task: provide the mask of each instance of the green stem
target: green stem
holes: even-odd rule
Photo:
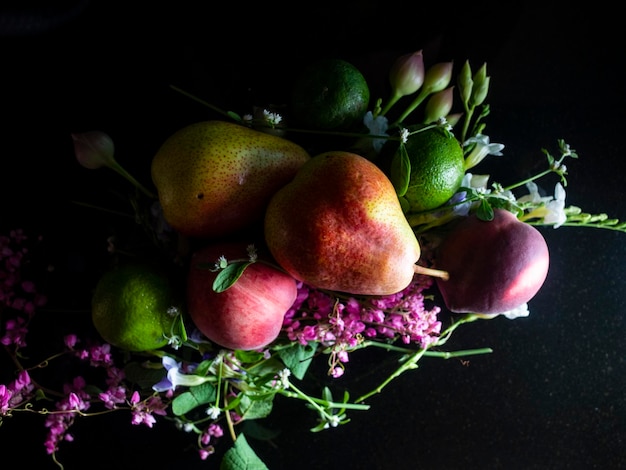
[[[98,210],[119,216],[132,219],[136,218],[133,215],[126,213],[109,209],[94,205],[77,201],[71,201],[72,203],[85,207]]]
[[[392,381],[408,370],[417,368],[417,363],[421,357],[425,354],[426,350],[424,349],[413,352],[406,361],[374,389],[355,400],[355,403],[360,403],[374,395],[382,392],[383,389]]]
[[[478,348],[476,349],[472,349],[456,351],[437,351],[425,350],[423,355],[426,357],[436,357],[446,359],[483,354],[491,353],[494,351],[490,348]],[[363,348],[372,346],[381,348],[391,352],[400,352],[408,354],[416,352],[415,350],[409,348],[397,346],[387,343],[382,343],[374,341],[365,341],[359,348]]]
[[[402,96],[397,93],[393,93],[395,94],[392,96],[378,115],[381,116],[385,116],[385,115],[391,108]]]
[[[217,107],[208,102],[201,99],[177,87],[173,85],[170,85],[171,88],[176,91],[201,104],[226,117],[231,118],[233,117],[230,114],[220,108]]]
[[[468,103],[464,103],[465,115],[465,116],[461,133],[461,137],[460,142],[465,142],[469,127],[474,111],[474,107],[470,108],[467,104]]]
[[[551,169],[547,169],[533,176],[521,181],[507,187],[503,188],[504,191],[509,191],[515,189],[544,176],[553,172],[553,170]]]
[[[439,339],[433,346],[440,346],[444,344],[448,341],[452,334],[459,326],[463,324],[472,322],[480,318],[480,317],[474,314],[467,314],[457,319],[447,328],[441,333]]]
[[[430,89],[426,88],[422,88],[417,96],[414,100],[405,110],[395,122],[389,126],[391,128],[396,126],[403,122],[424,100],[430,93]]]
[[[326,413],[325,408],[348,409],[359,410],[364,411],[370,409],[369,405],[354,403],[344,403],[330,402],[326,400],[309,396],[300,390],[290,381],[289,384],[289,389],[281,389],[278,393],[290,398],[297,398],[306,401],[321,414],[328,417],[328,413]]]
[[[122,167],[116,162],[108,167],[110,167],[113,170],[126,179],[138,189],[150,198],[154,199],[157,197],[153,193],[146,188],[131,175]]]

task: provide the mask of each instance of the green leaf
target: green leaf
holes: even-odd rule
[[[253,366],[248,369],[248,374],[254,374],[253,383],[264,383],[269,380],[271,380],[275,377],[277,373],[284,369],[284,364],[273,356],[269,359],[265,360],[259,362]]]
[[[264,354],[262,352],[242,350],[235,350],[235,357],[239,360],[244,363],[254,363],[260,361],[264,358]]]
[[[172,411],[177,416],[183,415],[199,406],[214,402],[216,398],[216,388],[211,384],[207,382],[190,388],[189,391],[183,393],[175,398],[172,403]]]
[[[220,465],[220,470],[269,470],[267,466],[262,462],[248,443],[244,435],[240,434],[237,438],[233,446],[225,454]]]
[[[291,347],[280,350],[278,354],[282,361],[297,379],[302,380],[313,359],[316,347],[312,345],[316,343],[309,343],[308,345],[294,344]]]
[[[232,111],[227,111],[226,113],[229,117],[238,122],[242,122],[243,121],[241,117],[236,113]]]
[[[494,216],[494,212],[492,207],[486,199],[483,199],[478,209],[477,210],[476,214],[478,218],[485,221],[489,221],[493,220]]]
[[[245,262],[234,262],[230,264],[225,268],[219,272],[214,281],[212,287],[214,291],[219,293],[225,291],[235,283],[243,273],[244,271],[252,262],[247,261]]]
[[[401,143],[393,158],[390,169],[390,179],[396,191],[398,197],[403,197],[406,193],[409,186],[411,170],[411,163],[404,143]]]
[[[261,399],[252,399],[249,395],[242,394],[239,406],[239,413],[242,418],[247,420],[264,418],[270,415],[273,408],[273,402],[274,394],[268,397]]]

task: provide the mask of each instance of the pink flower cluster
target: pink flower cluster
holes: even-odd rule
[[[31,318],[36,309],[44,305],[47,301],[46,296],[37,292],[34,281],[22,279],[23,266],[29,251],[26,245],[27,237],[21,229],[10,230],[9,235],[0,235],[0,311],[6,308],[25,314],[26,318],[19,316],[6,320],[4,333],[0,339],[0,343],[7,346],[12,344],[22,348],[26,345],[25,338],[27,330],[27,318]]]
[[[405,344],[416,344],[422,349],[437,341],[441,328],[441,322],[436,318],[441,309],[437,306],[426,308],[424,292],[433,284],[432,277],[416,275],[410,285],[398,293],[386,296],[358,297],[347,296],[341,297],[311,287],[303,283],[299,283],[297,300],[285,316],[283,328],[289,339],[305,345],[309,342],[318,342],[324,346],[333,348],[330,356],[331,376],[338,377],[343,374],[343,363],[349,362],[348,351],[352,350],[365,340],[386,340],[393,341],[399,338]]]

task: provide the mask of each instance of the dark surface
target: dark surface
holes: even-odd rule
[[[479,2],[460,10],[367,2],[317,3],[305,14],[313,26],[305,26],[258,3],[253,7],[233,6],[230,14],[178,3],[176,8],[145,9],[92,2],[76,18],[38,34],[0,36],[2,71],[0,82],[2,165],[0,172],[0,227],[22,226],[42,232],[59,247],[47,254],[57,266],[53,303],[68,309],[84,308],[104,255],[102,251],[110,229],[107,218],[93,220],[69,200],[98,201],[109,197],[105,189],[116,177],[107,170],[89,172],[75,164],[70,133],[102,129],[115,139],[118,159],[143,182],[149,182],[148,162],[164,138],[182,125],[210,116],[209,111],[168,89],[171,83],[223,107],[246,113],[252,104],[263,106],[284,97],[285,85],[300,66],[319,56],[341,56],[361,67],[374,88],[385,89],[387,68],[397,55],[425,47],[427,61],[469,60],[476,68],[486,60],[492,83],[487,135],[506,146],[503,157],[495,157],[488,171],[505,184],[536,170],[535,162],[543,163],[541,147],[556,152],[556,140],[563,137],[581,156],[569,162],[568,203],[626,220],[624,162],[624,30],[615,18],[580,7],[559,10],[549,6],[503,9],[497,2]],[[401,377],[371,401],[372,411],[352,414],[351,424],[313,435],[314,416],[300,404],[278,402],[269,424],[282,430],[271,446],[257,441],[250,442],[272,470],[332,468],[369,469],[591,469],[626,468],[626,364],[623,342],[626,331],[626,234],[598,229],[542,228],[551,249],[551,269],[543,289],[530,303],[531,317],[510,321],[503,319],[471,324],[454,335],[451,348],[493,347],[494,353],[470,359],[469,365],[453,360],[424,359],[418,370]],[[125,415],[86,419],[74,427],[75,443],[64,443],[59,456],[68,468],[217,468],[217,460],[200,461],[187,447],[188,438],[163,421],[155,430],[130,425]],[[41,445],[45,432],[40,416],[19,417],[0,427],[0,449],[26,466],[53,468]],[[371,379],[366,373],[381,357],[357,353],[340,385],[366,386]],[[77,318],[68,313],[50,323],[73,322]]]

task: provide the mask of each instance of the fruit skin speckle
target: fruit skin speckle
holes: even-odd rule
[[[229,122],[214,120],[194,123],[177,131],[165,141],[153,158],[151,172],[165,219],[173,228],[183,235],[199,238],[215,238],[233,233],[261,220],[266,206],[274,192],[291,180],[297,171],[310,156],[302,147],[288,140]]]

